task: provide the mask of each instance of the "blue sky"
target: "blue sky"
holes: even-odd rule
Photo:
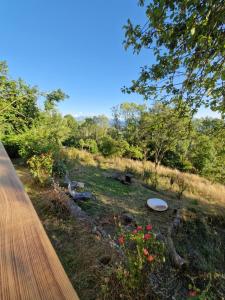
[[[125,51],[122,44],[124,33],[122,28],[128,18],[140,23],[144,18],[144,11],[137,4],[137,0],[115,0],[111,1],[101,0],[89,1],[67,0],[7,0],[1,2],[0,19],[0,34],[1,38],[0,55],[0,60],[7,60],[12,78],[22,77],[28,84],[37,85],[42,91],[48,91],[58,88],[62,89],[71,97],[59,106],[60,111],[65,114],[70,113],[75,116],[104,114],[111,115],[111,107],[125,101],[143,102],[139,95],[125,95],[121,93],[121,87],[130,83],[132,79],[137,78],[140,67],[146,64],[150,64],[155,61],[150,52],[146,51],[139,56],[133,55],[131,51]],[[209,110],[201,109],[199,116],[208,115],[213,115]]]

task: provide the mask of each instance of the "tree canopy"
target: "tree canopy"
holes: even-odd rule
[[[0,62],[0,138],[12,134],[17,134],[28,128],[32,126],[34,120],[38,114],[38,108],[36,103],[38,95],[38,91],[36,87],[31,87],[22,80],[13,80],[9,77],[7,64],[4,62]]]
[[[125,27],[125,49],[131,47],[135,53],[139,53],[143,48],[153,52],[155,57],[155,64],[142,66],[139,78],[132,81],[132,85],[128,88],[124,87],[123,91],[130,93],[135,92],[143,95],[145,99],[155,99],[163,101],[165,103],[184,101],[191,107],[194,113],[202,105],[209,107],[213,110],[225,114],[225,23],[224,25],[225,6],[223,0],[185,0],[181,1],[177,0],[139,0],[139,5],[145,9],[145,23],[134,25],[129,19]]]

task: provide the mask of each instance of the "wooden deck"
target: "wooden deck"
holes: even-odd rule
[[[17,299],[29,300],[44,299],[60,299],[78,300],[78,297],[71,284],[55,252],[38,217],[28,196],[25,191],[3,146],[0,141],[0,300]]]

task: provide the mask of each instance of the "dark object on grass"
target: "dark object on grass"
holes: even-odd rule
[[[79,185],[81,188],[81,184],[83,187],[84,185],[85,184],[74,181],[70,182],[72,181],[70,181],[68,184],[68,190],[70,195],[75,201],[84,200],[89,200],[93,198],[92,193],[88,192],[77,192],[76,189]]]
[[[122,183],[123,184],[128,185],[132,184],[132,181],[133,175],[129,173],[124,174],[118,173],[113,174],[112,176],[110,176],[111,178],[116,180]]]
[[[127,184],[131,184],[132,182],[133,175],[129,173],[125,174],[125,181]]]
[[[77,192],[73,193],[73,194],[72,198],[77,201],[82,200],[89,200],[93,198],[92,195],[92,193],[90,192]]]
[[[82,188],[80,189],[84,188],[84,183],[83,182],[71,181],[71,183],[70,184],[72,189],[77,189]]]
[[[130,224],[134,222],[135,222],[135,220],[133,216],[129,213],[124,212],[122,215],[122,218],[125,224]]]

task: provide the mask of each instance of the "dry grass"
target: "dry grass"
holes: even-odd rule
[[[225,206],[225,186],[217,183],[213,183],[206,179],[197,175],[187,173],[183,173],[177,170],[172,169],[162,166],[158,167],[159,181],[159,189],[167,191],[171,190],[177,193],[179,187],[175,185],[172,188],[170,185],[170,181],[171,177],[178,177],[186,186],[186,190],[184,193],[185,197],[196,198],[201,202],[206,203],[211,205],[216,204],[223,207]],[[124,171],[128,170],[136,175],[136,177],[142,179],[146,171],[150,173],[155,173],[154,164],[151,162],[147,162],[135,161],[130,159],[114,157],[115,158],[106,158],[102,156],[98,155],[93,155],[85,151],[81,151],[74,148],[64,150],[70,159],[75,159],[84,164],[87,165],[100,167],[102,169],[112,169],[124,172]]]
[[[155,231],[166,235],[168,227],[174,218],[174,209],[184,205],[183,226],[175,240],[177,251],[191,263],[187,272],[181,273],[170,266],[169,259],[158,276],[157,283],[153,273],[151,288],[156,283],[156,296],[151,299],[172,299],[172,295],[177,299],[187,299],[183,296],[190,282],[189,277],[195,276],[197,281],[199,273],[203,278],[200,285],[201,289],[206,286],[211,272],[220,274],[224,279],[224,214],[225,203],[224,198],[225,188],[221,185],[213,184],[205,179],[195,175],[185,174],[163,167],[159,167],[159,187],[157,192],[143,186],[144,174],[154,172],[154,165],[150,162],[143,162],[117,158],[106,158],[75,149],[64,149],[62,156],[68,163],[71,178],[85,183],[85,190],[90,191],[96,196],[96,200],[79,203],[83,210],[102,226],[105,231],[115,237],[115,225],[112,220],[114,215],[120,216],[123,211],[131,213],[139,225],[151,223]],[[120,286],[118,281],[111,283],[109,292],[106,296],[100,292],[104,284],[108,282],[111,270],[115,265],[117,257],[107,243],[97,238],[87,224],[74,219],[55,205],[56,196],[51,189],[41,188],[32,183],[31,177],[27,169],[17,166],[17,170],[37,211],[71,281],[82,300],[97,300],[120,299]],[[161,198],[167,200],[170,208],[165,212],[161,213],[146,209],[146,199],[151,197]],[[128,171],[135,173],[135,179],[133,184],[129,186],[121,184],[110,176],[117,171],[121,172]],[[181,183],[188,186],[182,201],[177,198],[178,187],[173,185],[171,188],[170,177],[179,177]],[[217,291],[224,293],[224,284],[217,280],[211,284],[216,287],[212,294],[217,296]],[[101,264],[101,257],[109,256],[112,260],[108,265]],[[131,299],[142,299],[139,292],[137,297]],[[208,299],[221,299],[216,296]],[[223,213],[223,220],[219,219]]]
[[[59,197],[52,188],[42,187],[37,186],[32,179],[31,175],[27,169],[21,166],[16,165],[17,173],[22,181],[49,237],[61,261],[66,272],[79,296],[83,300],[93,300],[100,299],[101,295],[101,286],[108,274],[108,269],[110,264],[117,259],[117,254],[113,248],[108,243],[92,233],[92,229],[88,223],[84,220],[77,220],[71,216],[62,207],[58,206],[55,200]],[[109,257],[110,259],[109,265],[104,265],[101,261]]]

